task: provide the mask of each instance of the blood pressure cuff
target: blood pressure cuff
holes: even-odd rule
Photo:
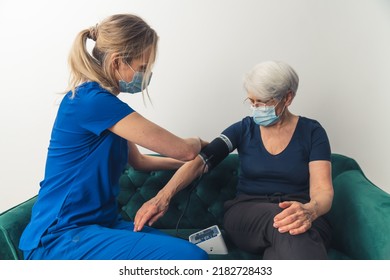
[[[200,151],[199,155],[203,161],[207,166],[207,170],[209,171],[215,167],[233,151],[233,146],[229,138],[222,134],[220,136],[216,138],[206,146]]]

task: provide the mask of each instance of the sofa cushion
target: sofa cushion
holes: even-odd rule
[[[24,229],[27,225],[30,220],[31,216],[31,210],[34,203],[35,203],[36,197],[34,197],[4,212],[0,216],[0,253],[1,259],[23,259],[23,253],[18,249],[20,237]]]

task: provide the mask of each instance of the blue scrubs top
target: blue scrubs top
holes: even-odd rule
[[[309,193],[309,162],[319,160],[331,161],[331,151],[329,141],[326,133],[323,127],[317,121],[303,117],[299,117],[298,123],[291,139],[287,147],[280,153],[276,155],[270,154],[266,149],[262,141],[260,130],[251,117],[247,117],[242,120],[232,125],[221,133],[230,140],[230,150],[232,151],[237,148],[240,161],[240,174],[237,189],[238,194],[261,195],[268,195],[276,193],[290,194],[293,193]]]
[[[118,217],[118,212],[116,198],[119,192],[119,177],[127,161],[127,141],[107,130],[134,110],[114,95],[101,87],[95,82],[86,82],[77,88],[75,97],[71,99],[71,92],[67,93],[61,102],[53,128],[47,157],[44,180],[40,184],[40,188],[37,201],[33,208],[31,221],[26,228],[21,238],[19,247],[23,250],[32,250],[38,246],[43,235],[57,232],[85,225],[96,224],[109,227],[115,223]]]

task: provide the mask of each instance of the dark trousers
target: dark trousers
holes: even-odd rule
[[[263,259],[268,259],[272,260],[279,259],[291,260],[318,259],[327,259],[327,251],[331,238],[331,228],[326,218],[322,217],[317,218],[312,224],[311,228],[303,234],[295,235],[291,235],[288,233],[280,233],[277,229],[273,227],[273,218],[283,210],[277,204],[283,201],[298,201],[304,204],[310,200],[308,194],[293,194],[287,195],[277,194],[267,196],[260,196],[238,195],[236,198],[225,203],[224,228],[232,242],[239,248],[251,253],[259,254],[263,254]]]

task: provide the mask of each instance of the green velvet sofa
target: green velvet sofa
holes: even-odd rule
[[[390,195],[376,186],[367,179],[356,161],[351,158],[337,154],[332,154],[332,172],[335,195],[332,209],[327,215],[333,227],[333,241],[328,254],[330,259],[390,259]],[[218,225],[224,235],[223,226],[223,202],[234,197],[239,170],[239,163],[237,154],[230,154],[219,166],[204,176],[193,190],[192,187],[197,181],[187,188],[178,193],[171,202],[168,212],[154,226],[168,233],[179,237],[186,238],[192,233],[213,225]],[[140,172],[129,167],[125,169],[120,179],[121,192],[118,197],[119,210],[125,219],[132,219],[140,206],[147,200],[156,194],[160,188],[164,186],[174,172],[168,171]],[[19,238],[30,218],[31,208],[35,201],[34,197],[0,214],[0,259],[23,259],[22,253],[18,248]],[[210,255],[210,259],[261,259],[261,256],[249,254],[238,249],[224,236],[229,251],[229,255]]]

